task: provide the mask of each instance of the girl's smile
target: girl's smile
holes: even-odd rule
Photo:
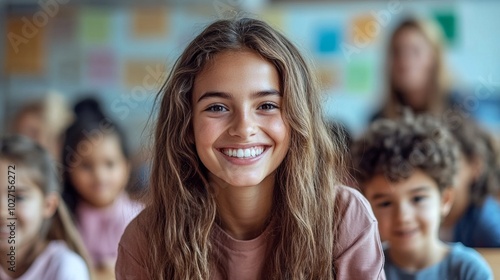
[[[240,165],[247,165],[252,164],[256,162],[262,158],[263,154],[267,151],[266,148],[270,146],[265,146],[261,144],[254,144],[248,145],[238,147],[238,146],[229,147],[217,149],[224,155],[225,158],[233,164]]]

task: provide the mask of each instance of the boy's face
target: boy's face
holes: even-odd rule
[[[381,239],[389,242],[391,250],[395,250],[408,253],[417,253],[423,250],[428,250],[438,239],[438,233],[441,217],[447,214],[451,206],[452,196],[449,188],[440,193],[436,182],[429,176],[417,169],[408,179],[393,183],[382,175],[378,175],[373,178],[364,184],[365,194],[371,205],[378,222]]]

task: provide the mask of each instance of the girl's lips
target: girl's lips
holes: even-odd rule
[[[253,157],[252,156],[248,157],[242,157],[242,158],[230,156],[224,153],[222,149],[218,149],[218,151],[223,157],[224,158],[231,163],[237,165],[249,165],[253,164],[258,161],[266,154],[269,149],[268,147],[264,147],[262,152],[260,154]]]
[[[266,147],[262,146],[251,146],[253,147],[245,148],[237,148],[239,149],[231,148],[223,148],[219,150],[227,156],[237,158],[253,158],[262,154]]]

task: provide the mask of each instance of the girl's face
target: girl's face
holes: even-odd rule
[[[120,147],[120,142],[116,136],[108,135],[91,141],[87,139],[80,142],[77,147],[85,145],[92,147],[87,149],[77,149],[86,151],[79,154],[81,160],[79,164],[70,169],[70,179],[81,198],[96,207],[104,207],[110,205],[124,188],[128,182],[129,174],[129,168],[128,163]]]
[[[58,203],[57,195],[53,194],[46,196],[43,195],[42,191],[31,178],[32,171],[24,167],[2,159],[0,162],[0,219],[0,248],[3,252],[11,246],[15,246],[17,250],[25,249],[30,247],[38,241],[40,241],[39,236],[43,221],[49,218],[53,215]],[[9,199],[13,199],[12,195],[15,195],[14,217],[8,210]],[[15,233],[11,234],[9,226],[10,222],[15,222]],[[8,171],[15,171],[15,178],[8,178]],[[15,186],[15,192],[11,192],[9,197],[9,186]],[[9,165],[15,165],[15,170],[9,169]],[[8,180],[15,180],[14,184],[9,184]],[[13,217],[18,218],[15,220],[7,220]]]
[[[425,89],[429,88],[430,78],[433,70],[435,57],[432,47],[422,33],[414,28],[404,28],[398,32],[394,38],[393,43],[392,63],[391,68],[392,81],[395,87],[405,95],[404,98],[409,105],[415,108],[419,108],[425,104],[427,98]],[[410,93],[417,93],[422,92],[421,94],[407,94]]]
[[[284,121],[281,108],[282,104],[282,95],[279,75],[274,65],[262,58],[256,53],[248,51],[227,51],[217,55],[195,79],[193,93],[193,123],[195,143],[198,155],[214,180],[220,179],[231,186],[245,187],[261,184],[265,180],[273,180],[272,174],[282,162],[289,148],[290,136],[290,128]]]

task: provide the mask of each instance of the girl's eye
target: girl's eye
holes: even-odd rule
[[[265,110],[270,110],[279,108],[278,106],[272,103],[264,103],[266,104],[261,104],[263,105],[259,106],[260,109]]]
[[[209,107],[205,110],[207,111],[212,112],[223,112],[228,110],[223,106],[221,105],[214,105]]]
[[[92,169],[92,165],[87,163],[83,163],[81,166],[81,168],[87,171],[90,171]]]

